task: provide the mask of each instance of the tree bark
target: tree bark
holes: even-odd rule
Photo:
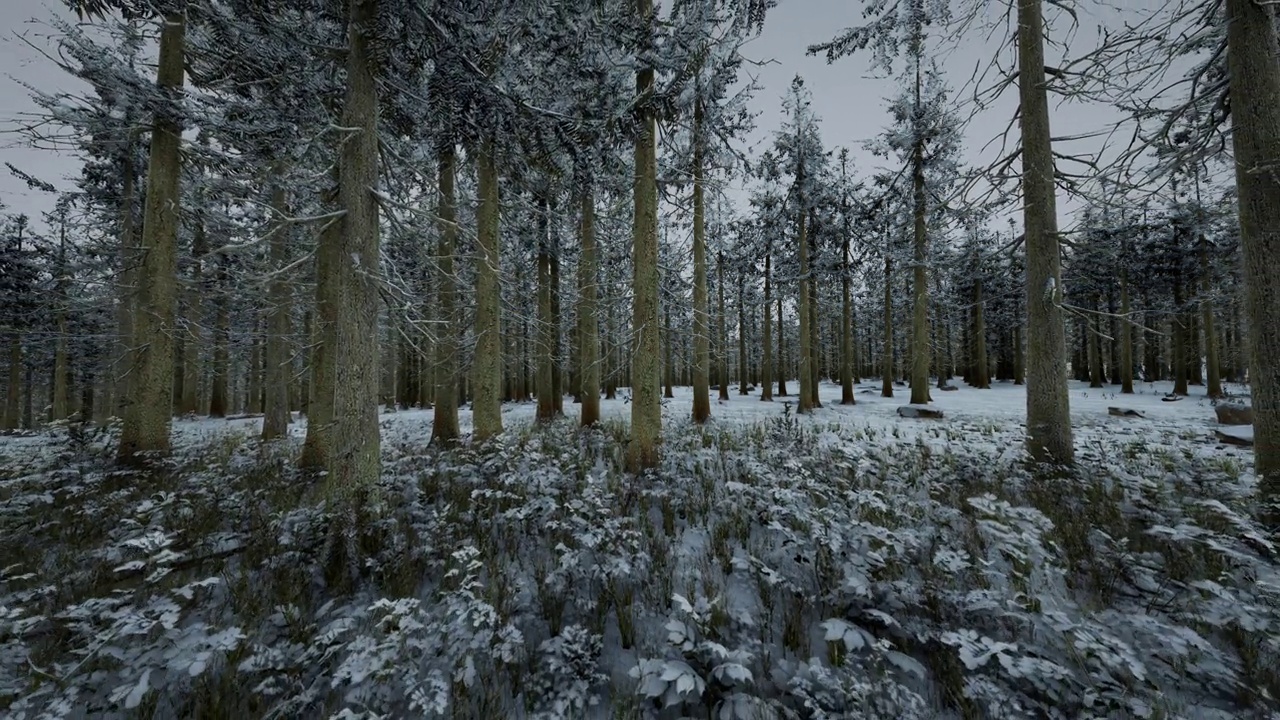
[[[931,356],[927,281],[928,239],[927,234],[923,140],[918,127],[912,155],[913,195],[913,295],[911,394],[910,404],[927,404],[931,399],[930,394],[929,373]],[[916,89],[916,101],[919,105],[919,76],[917,72]]]
[[[67,265],[66,206],[60,208],[59,246],[55,271],[56,295],[55,321],[57,334],[52,383],[51,421],[65,420],[69,414],[70,390],[69,352],[68,348],[69,340],[67,315],[69,299],[68,283],[70,279]]]
[[[883,343],[881,372],[882,378],[882,397],[889,398],[894,397],[893,381],[894,377],[894,340],[892,302],[892,283],[893,267],[891,249],[888,245],[886,236],[884,289],[883,296]]]
[[[765,252],[763,317],[761,385],[761,401],[773,401],[773,365],[771,316],[772,304],[771,249],[771,243]]]
[[[380,437],[378,419],[380,375],[378,324],[379,298],[379,210],[374,193],[378,184],[378,100],[370,35],[377,17],[377,0],[350,0],[347,31],[346,84],[341,126],[350,130],[341,144],[337,164],[337,206],[345,212],[332,233],[322,235],[318,249],[316,329],[326,368],[315,376],[315,394],[307,439],[309,445],[313,426],[324,431],[316,439],[322,442],[326,490],[331,505],[357,510],[380,475]],[[314,400],[323,398],[324,411],[316,412]]]
[[[173,390],[178,213],[181,201],[179,190],[181,165],[180,150],[182,128],[176,109],[158,110],[153,120],[140,252],[141,260],[133,321],[134,360],[127,395],[117,457],[123,463],[140,463],[155,455],[166,455],[170,452]],[[176,101],[184,83],[185,2],[174,11],[165,14],[161,31],[157,80],[158,89]]]
[[[799,314],[800,365],[799,370],[800,394],[796,413],[806,414],[813,410],[812,365],[813,360],[810,327],[811,322],[809,296],[810,279],[809,274],[809,246],[807,234],[807,214],[801,201],[797,219],[797,238],[800,279],[797,306]],[[803,166],[800,167],[797,179],[797,187],[803,185]]]
[[[1086,320],[1084,329],[1086,334],[1087,348],[1087,358],[1089,366],[1089,376],[1090,388],[1104,388],[1103,361],[1101,353],[1099,333],[1100,333],[1099,320],[1095,315]],[[1099,302],[1095,294],[1092,304],[1093,309],[1097,310]]]
[[[710,416],[709,389],[710,362],[709,339],[710,328],[705,231],[705,206],[703,180],[703,154],[701,144],[703,109],[700,101],[695,101],[694,115],[693,178],[693,256],[694,272],[693,305],[694,361],[692,414],[694,423],[703,424]]]
[[[472,367],[474,439],[482,441],[502,433],[503,425],[501,410],[503,370],[503,345],[501,315],[501,279],[500,208],[499,181],[494,137],[490,134],[482,141],[477,160],[478,193],[477,214],[477,241],[479,253],[476,275],[475,353]]]
[[[246,412],[250,414],[259,414],[263,412],[262,381],[263,372],[262,333],[262,322],[258,312],[255,308],[252,312],[253,320],[250,332],[251,345],[250,350],[250,358],[247,370],[245,404]]]
[[[457,299],[458,291],[454,265],[457,237],[457,204],[455,188],[456,172],[456,147],[452,139],[446,139],[437,148],[438,176],[438,202],[437,213],[439,229],[437,291],[438,332],[436,341],[433,426],[431,438],[433,442],[451,443],[459,437],[460,429],[458,416],[459,336]]]
[[[633,223],[633,316],[632,331],[636,337],[632,352],[631,440],[628,451],[628,466],[634,473],[658,464],[661,435],[661,399],[659,389],[659,339],[658,302],[659,288],[657,168],[656,151],[655,69],[643,60],[636,73],[637,125],[634,148]],[[652,48],[653,0],[636,0],[636,14],[645,29],[641,43],[646,51]]]
[[[1176,278],[1174,282],[1174,302],[1175,306],[1171,321],[1173,330],[1171,341],[1172,361],[1174,377],[1174,394],[1184,396],[1188,394],[1189,364],[1186,359],[1188,346],[1187,335],[1185,301],[1181,278]]]
[[[1211,297],[1213,289],[1206,240],[1201,236],[1200,247],[1201,290],[1202,294],[1200,305],[1205,342],[1207,381],[1207,395],[1214,400],[1223,397],[1219,356],[1219,343],[1217,334]]]
[[[538,208],[537,283],[537,319],[538,323],[536,384],[537,402],[536,419],[540,422],[550,422],[556,414],[554,398],[554,373],[553,362],[554,330],[552,310],[550,227],[550,210],[546,196],[538,196],[537,204]]]
[[[748,395],[748,364],[746,338],[747,340],[747,310],[745,306],[745,273],[739,272],[737,277],[738,283],[738,301],[737,305],[738,321],[738,353],[739,395]]]
[[[722,252],[718,252],[717,259],[718,330],[717,339],[718,350],[716,354],[717,368],[716,377],[718,389],[718,398],[721,402],[730,400],[728,389],[729,380],[727,366],[727,355],[728,351],[726,321],[726,309],[724,293],[725,278],[724,273],[724,260]]]
[[[229,388],[230,363],[229,354],[230,319],[230,282],[226,255],[218,257],[216,314],[214,333],[214,346],[211,360],[212,364],[210,383],[209,417],[222,418],[228,414],[230,397]]]
[[[563,397],[565,392],[562,374],[561,291],[560,259],[561,245],[554,219],[555,207],[550,208],[552,214],[549,218],[549,226],[551,231],[550,240],[549,272],[550,294],[551,382],[551,397],[555,415],[563,415]]]
[[[820,324],[818,320],[818,284],[816,276],[812,271],[812,259],[810,265],[811,269],[808,288],[807,300],[809,308],[809,321],[810,385],[810,400],[812,408],[822,408],[820,397],[820,341],[819,332]],[[808,227],[813,229],[806,233],[808,237],[810,258],[816,258],[816,241],[817,229],[816,210],[811,209]]]
[[[592,178],[584,177],[580,186],[580,214],[579,237],[581,248],[578,283],[579,287],[578,330],[579,337],[580,387],[582,400],[581,415],[581,427],[589,427],[597,423],[600,417],[600,346],[598,312],[598,278],[599,274],[595,230],[595,204]]]
[[[22,374],[23,358],[21,333],[12,330],[9,334],[9,347],[8,380],[6,392],[6,400],[3,418],[3,430],[14,430],[20,427],[21,421]]]
[[[1253,333],[1249,334],[1249,378],[1252,384],[1254,465],[1258,476],[1258,491],[1264,507],[1262,521],[1273,528],[1280,527],[1280,275],[1275,274],[1280,262],[1280,178],[1273,169],[1280,154],[1280,73],[1275,60],[1280,51],[1275,22],[1275,7],[1247,0],[1227,0],[1226,4],[1231,104],[1231,136],[1235,157],[1235,184],[1240,216],[1240,248],[1243,252],[1245,304]]]
[[[783,306],[781,294],[776,298],[777,322],[777,356],[776,360],[778,385],[778,397],[787,397],[786,378],[789,369],[786,361],[785,330],[783,319]]]
[[[205,343],[202,324],[204,320],[204,297],[206,290],[203,274],[203,257],[207,251],[207,237],[202,214],[196,220],[194,231],[190,280],[191,286],[187,293],[187,327],[184,335],[183,376],[182,392],[178,408],[180,414],[191,416],[201,411],[201,351]]]
[[[853,328],[852,323],[852,305],[851,301],[849,248],[850,238],[847,220],[842,246],[842,263],[841,282],[842,304],[841,327],[841,405],[852,405],[856,403],[854,391],[855,372]]]
[[[287,436],[290,417],[290,390],[292,371],[290,357],[291,313],[291,285],[286,274],[289,263],[289,229],[283,219],[289,216],[288,198],[284,184],[286,167],[278,162],[275,172],[276,182],[273,188],[271,201],[277,223],[272,230],[269,242],[270,259],[273,270],[268,289],[267,330],[265,345],[265,396],[262,440],[271,440]]]
[[[1134,367],[1132,326],[1129,287],[1127,271],[1122,271],[1120,283],[1120,313],[1123,319],[1120,323],[1119,333],[1120,337],[1120,372],[1122,388],[1122,394],[1134,394]]]
[[[1018,17],[1020,118],[1022,141],[1024,229],[1027,252],[1027,324],[1029,332],[1027,358],[1027,447],[1033,462],[1073,465],[1074,455],[1067,380],[1065,333],[1062,310],[1062,289],[1054,175],[1044,63],[1042,0],[1018,0]]]
[[[988,347],[987,347],[985,317],[985,300],[983,283],[981,278],[976,278],[974,285],[974,306],[973,313],[974,321],[972,342],[974,351],[972,375],[975,387],[981,389],[989,389],[990,385]]]

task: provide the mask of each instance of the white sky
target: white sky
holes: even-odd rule
[[[773,61],[761,66],[746,66],[763,87],[750,104],[759,113],[756,130],[747,141],[754,146],[769,141],[781,122],[780,101],[795,74],[801,74],[813,95],[812,108],[821,119],[823,140],[828,147],[847,146],[855,160],[855,174],[863,177],[885,162],[863,151],[863,142],[881,132],[889,120],[885,111],[886,99],[896,92],[893,81],[868,77],[869,59],[858,54],[829,66],[823,57],[806,57],[807,45],[828,40],[842,28],[861,22],[861,3],[848,0],[783,0],[770,14],[763,34],[745,47],[745,54],[754,61]],[[31,41],[48,44],[41,36],[48,28],[27,22],[32,18],[46,18],[54,13],[68,18],[73,17],[59,0],[3,0],[0,4],[0,26],[10,30],[0,38],[0,162],[10,162],[61,187],[69,188],[80,162],[71,156],[25,148],[11,131],[14,118],[36,109],[22,87],[9,78],[13,77],[43,88],[75,89],[75,82],[14,36],[25,31]],[[998,153],[998,146],[979,156],[978,150],[1005,127],[1016,104],[1016,88],[1010,88],[1003,103],[979,118],[968,131],[966,149],[969,162],[988,161]],[[968,38],[941,62],[954,88],[967,82],[975,64],[999,51],[1012,61],[1012,48],[988,46],[983,38]],[[1052,127],[1054,135],[1082,132],[1102,127],[1113,115],[1109,109],[1079,105],[1056,106],[1051,97]],[[40,212],[52,208],[53,198],[31,189],[0,167],[0,200],[12,211],[23,211],[38,220]],[[1148,11],[1159,0],[1132,0],[1125,10],[1107,9],[1103,18],[1082,8],[1082,32],[1076,44],[1082,51],[1093,38],[1088,29],[1117,14]],[[1077,204],[1059,195],[1059,214],[1063,228]],[[741,189],[729,188],[730,197],[743,197]],[[1049,51],[1050,63],[1056,54]]]

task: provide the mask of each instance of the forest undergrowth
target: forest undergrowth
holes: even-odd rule
[[[425,448],[422,435],[385,428],[383,477],[356,543],[365,557],[357,568],[334,567],[328,516],[317,483],[293,469],[298,447],[289,441],[265,444],[235,429],[181,446],[163,472],[144,476],[113,467],[113,432],[66,424],[35,438],[0,438],[0,716],[26,718],[785,718],[1280,718],[1280,574],[1275,550],[1251,518],[1255,482],[1245,463],[1180,451],[1176,441],[1095,439],[1074,472],[1036,478],[1006,449],[1022,442],[1019,427],[938,425],[919,437],[785,417],[752,425],[667,423],[661,467],[639,478],[624,473],[626,425],[608,422],[585,433],[566,420],[543,427],[519,426],[481,447]]]

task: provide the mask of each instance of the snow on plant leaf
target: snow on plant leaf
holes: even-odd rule
[[[712,671],[712,676],[723,685],[730,686],[753,683],[754,679],[750,670],[742,664],[730,662],[717,665]]]
[[[841,641],[850,652],[859,650],[874,643],[875,639],[872,634],[842,619],[832,618],[823,622],[822,626],[826,631],[824,639],[829,642]]]
[[[142,672],[136,684],[131,687],[124,698],[124,708],[131,710],[137,708],[141,703],[143,698],[150,688],[149,682],[151,673],[151,668],[146,668]]]
[[[885,657],[887,661],[900,669],[910,673],[921,679],[926,678],[928,674],[926,669],[923,664],[911,657],[903,653],[893,650],[885,651]]]

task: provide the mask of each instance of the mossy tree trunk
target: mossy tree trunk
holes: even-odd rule
[[[490,135],[482,140],[477,159],[478,192],[477,227],[478,261],[476,271],[475,353],[472,368],[474,398],[472,402],[475,440],[482,441],[503,432],[501,408],[503,371],[503,351],[501,315],[501,249],[499,233],[500,213],[499,179],[494,138]]]
[[[357,522],[364,501],[380,474],[380,440],[378,413],[381,368],[378,330],[380,263],[379,208],[374,193],[378,185],[378,101],[371,37],[377,17],[377,0],[349,0],[348,10],[346,84],[341,123],[350,132],[340,145],[337,168],[336,204],[344,213],[332,232],[323,233],[318,247],[315,329],[324,367],[314,375],[314,394],[306,444],[322,446],[316,456],[326,471],[325,488],[331,506],[343,510],[348,522]],[[319,434],[312,440],[313,425]]]
[[[141,257],[133,315],[133,360],[117,457],[123,463],[140,463],[155,455],[167,455],[170,450],[173,403],[177,241],[181,166],[180,150],[182,129],[177,110],[166,105],[157,111],[153,120],[140,252]],[[164,15],[159,45],[157,88],[176,103],[184,82],[185,2]]]

